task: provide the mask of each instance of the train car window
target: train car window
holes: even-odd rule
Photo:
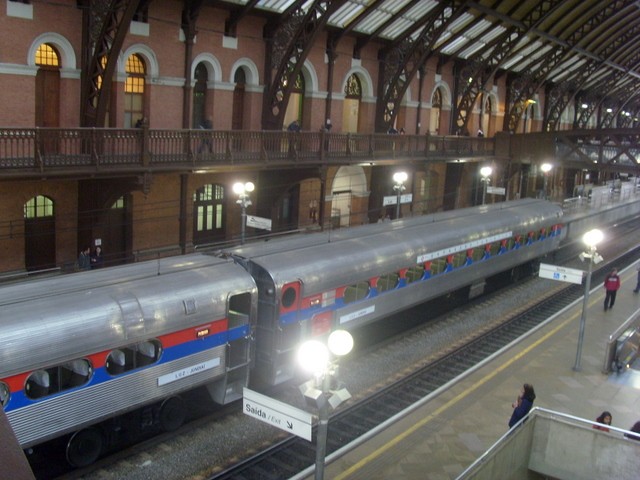
[[[472,258],[474,263],[475,262],[479,261],[483,258],[484,254],[484,249],[480,247],[473,249]]]
[[[454,268],[457,268],[462,266],[465,265],[467,256],[465,250],[464,252],[460,252],[453,255],[452,264]]]
[[[491,256],[497,255],[500,250],[501,244],[499,241],[497,242],[493,242],[490,246],[490,252]]]
[[[360,300],[364,299],[368,295],[370,290],[370,286],[367,281],[363,281],[353,285],[345,287],[344,296],[344,300],[345,304],[351,303]]]
[[[149,365],[157,361],[158,357],[158,350],[154,342],[148,341],[137,344],[137,366],[139,367]]]
[[[63,390],[80,386],[88,383],[92,372],[91,364],[86,359],[78,359],[60,366],[59,371],[59,380],[60,390]]]
[[[126,360],[125,352],[119,349],[111,351],[107,358],[105,364],[107,372],[112,375],[116,375],[125,372]]]
[[[107,357],[105,364],[107,372],[111,375],[117,375],[155,363],[159,360],[162,349],[160,342],[156,340],[150,340],[112,350]]]
[[[28,398],[35,399],[43,397],[50,393],[51,381],[48,371],[44,370],[38,370],[31,373],[28,378],[25,385],[25,391]]]
[[[5,407],[9,400],[10,396],[10,392],[9,388],[7,384],[3,382],[0,382],[0,406]]]
[[[419,280],[423,277],[424,273],[424,264],[420,264],[412,267],[407,270],[405,277],[407,283],[412,283]]]
[[[432,275],[436,275],[441,273],[445,270],[446,260],[443,258],[439,258],[432,261],[431,272]]]
[[[399,277],[398,273],[394,272],[380,276],[377,283],[377,289],[379,293],[387,291],[396,288],[399,282],[400,277]]]
[[[93,371],[91,363],[85,359],[77,359],[60,365],[32,372],[27,379],[25,386],[25,391],[28,398],[35,399],[39,398],[73,388],[84,385],[89,382]]]

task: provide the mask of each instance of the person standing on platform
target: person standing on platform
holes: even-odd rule
[[[637,283],[635,288],[632,292],[636,293],[640,292],[640,264],[639,264],[636,270],[637,270]]]
[[[606,311],[614,306],[615,301],[617,292],[621,285],[620,278],[617,273],[617,269],[614,268],[605,278],[604,282],[604,286],[606,293],[604,303],[604,311]]]
[[[90,247],[86,246],[88,247],[83,248],[80,253],[78,259],[78,269],[81,271],[85,270],[89,270],[91,266],[90,255]]]
[[[603,411],[596,419],[597,424],[592,425],[594,429],[596,429],[607,432],[609,432],[609,428],[604,425],[610,426],[612,422],[612,417],[611,413],[607,411]]]
[[[96,246],[94,251],[91,255],[90,259],[91,263],[91,269],[101,268],[103,265],[103,261],[102,250],[101,246]]]
[[[533,386],[525,383],[522,388],[520,394],[514,403],[512,404],[513,412],[508,424],[510,429],[512,427],[528,414],[532,407],[536,397]]]

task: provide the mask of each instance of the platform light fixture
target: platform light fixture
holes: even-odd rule
[[[336,330],[329,335],[326,344],[318,340],[311,340],[303,343],[298,350],[297,354],[298,364],[306,371],[312,374],[313,378],[299,387],[307,402],[313,404],[318,410],[318,421],[315,472],[315,480],[323,480],[324,472],[329,415],[330,408],[336,409],[340,404],[349,399],[351,395],[345,387],[340,384],[337,378],[338,372],[338,358],[347,354],[353,349],[353,338],[350,333],[345,330]]]
[[[233,185],[233,190],[239,197],[236,203],[241,206],[241,244],[245,244],[246,221],[247,217],[246,212],[246,208],[252,205],[249,194],[255,190],[255,185],[251,182],[242,183],[238,182]]]
[[[395,184],[393,188],[397,195],[396,218],[400,218],[400,209],[402,192],[404,192],[406,188],[404,184],[408,180],[408,175],[405,171],[400,171],[393,174],[393,180]]]
[[[486,199],[487,187],[490,182],[490,177],[492,173],[492,168],[489,166],[485,166],[480,169],[481,181],[483,183],[482,198],[482,205],[484,205]],[[476,198],[477,200],[477,195]]]
[[[596,228],[587,232],[583,235],[582,239],[587,248],[585,252],[581,253],[579,257],[581,261],[588,261],[588,267],[586,276],[581,317],[580,322],[576,358],[573,371],[581,371],[581,359],[582,349],[586,319],[586,314],[590,290],[593,263],[598,264],[604,259],[597,253],[597,245],[602,241],[604,236],[602,232]]]

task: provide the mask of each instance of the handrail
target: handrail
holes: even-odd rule
[[[175,130],[140,128],[136,129],[99,128],[0,128],[0,176],[64,175],[70,172],[95,175],[100,173],[180,170],[189,169],[195,171],[226,166],[251,166],[331,163],[368,162],[409,159],[423,160],[449,158],[490,157],[495,155],[495,139],[451,136],[307,132],[253,131]]]

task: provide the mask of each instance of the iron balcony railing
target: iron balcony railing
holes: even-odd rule
[[[45,128],[21,129],[0,129],[0,176],[67,175],[71,173],[106,173],[162,170],[207,169],[241,165],[251,167],[303,164],[315,165],[319,164],[384,161],[409,159],[438,160],[450,158],[489,157],[495,154],[495,139],[451,136],[367,134],[312,132],[183,130],[135,129],[104,129],[82,128],[71,129]]]

